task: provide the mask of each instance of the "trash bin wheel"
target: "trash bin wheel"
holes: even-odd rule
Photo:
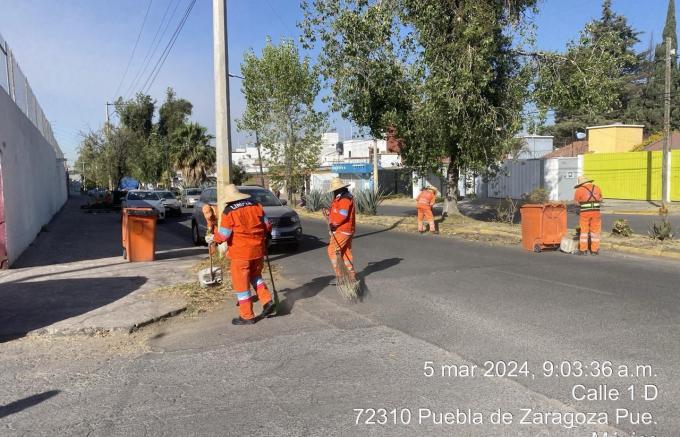
[[[541,250],[541,245],[538,243],[536,243],[533,248],[533,251],[536,253],[540,253],[542,249]]]
[[[123,255],[122,253],[123,259],[127,259],[127,252],[125,248],[123,248]]]

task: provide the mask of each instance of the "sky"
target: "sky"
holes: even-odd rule
[[[124,0],[0,0],[0,33],[9,44],[52,126],[58,141],[70,165],[76,161],[80,132],[101,128],[106,116],[106,102],[113,102],[120,83],[120,95],[126,98],[142,88],[191,0],[150,0]],[[192,118],[214,132],[212,33],[212,1],[198,0],[155,80],[150,85],[149,92],[161,105],[167,87],[172,86],[179,96],[192,101],[194,108]],[[302,17],[298,0],[228,0],[229,66],[232,73],[239,74],[243,53],[252,48],[258,53],[269,35],[273,40],[300,36],[296,24]],[[600,16],[601,0],[539,0],[539,12],[536,18],[538,48],[549,50],[562,50],[567,42],[575,38],[587,21]],[[640,48],[647,48],[651,34],[659,42],[669,0],[612,0],[614,11],[626,16],[640,34]],[[231,119],[239,118],[245,107],[239,79],[231,78]],[[330,123],[344,139],[350,136],[351,123],[332,114]],[[234,124],[232,136],[232,149],[243,147],[248,140],[248,135],[237,131]],[[157,48],[154,53],[152,43],[156,35]],[[138,35],[139,39],[135,54],[131,57]],[[130,61],[127,76],[124,70]]]

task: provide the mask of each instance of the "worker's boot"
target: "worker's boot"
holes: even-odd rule
[[[600,255],[599,254],[599,251],[591,251],[591,255],[596,256]]]
[[[582,256],[586,256],[588,255],[588,251],[580,251],[579,250],[578,255]]]
[[[240,317],[234,318],[232,320],[232,324],[235,325],[249,325],[254,324],[258,321],[255,318],[251,319],[243,319],[243,318],[239,316]]]

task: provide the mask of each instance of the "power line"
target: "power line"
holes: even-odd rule
[[[176,0],[168,2],[168,3],[162,18],[152,40],[148,50],[141,64],[139,69],[125,95],[129,98],[135,89],[139,81],[144,75],[152,59],[172,20],[180,4],[180,0]],[[166,18],[174,2],[175,6],[166,24]]]
[[[196,3],[196,0],[192,0],[177,27],[161,56],[151,72],[142,88],[146,94],[155,81],[180,34],[192,10]]]
[[[126,77],[137,49],[142,33],[149,15],[153,0],[149,0],[149,1],[143,21],[136,39],[134,46],[123,75],[121,79],[113,96],[113,101],[117,97],[121,87]]]

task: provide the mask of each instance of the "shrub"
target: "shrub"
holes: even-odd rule
[[[323,208],[328,208],[331,202],[331,194],[320,190],[311,190],[306,197],[306,203],[305,207],[308,211],[315,212]]]
[[[532,204],[543,204],[549,202],[549,195],[548,191],[544,188],[537,188],[529,193],[525,193],[522,197],[523,197],[524,202]]]
[[[656,221],[651,224],[649,234],[651,238],[662,241],[668,239],[668,240],[672,239],[674,235],[672,229],[671,223],[668,221],[667,217],[663,217],[660,223],[656,222]]]
[[[633,235],[633,232],[626,219],[618,219],[614,221],[612,231],[612,235],[623,237],[629,237]]]
[[[384,193],[380,192],[375,192],[370,189],[364,189],[360,190],[357,190],[353,193],[357,210],[360,214],[369,215],[376,215],[378,207],[383,201],[385,197]]]
[[[517,204],[512,198],[508,197],[506,199],[502,199],[496,206],[494,211],[495,217],[495,221],[503,223],[513,224],[517,210]]]

